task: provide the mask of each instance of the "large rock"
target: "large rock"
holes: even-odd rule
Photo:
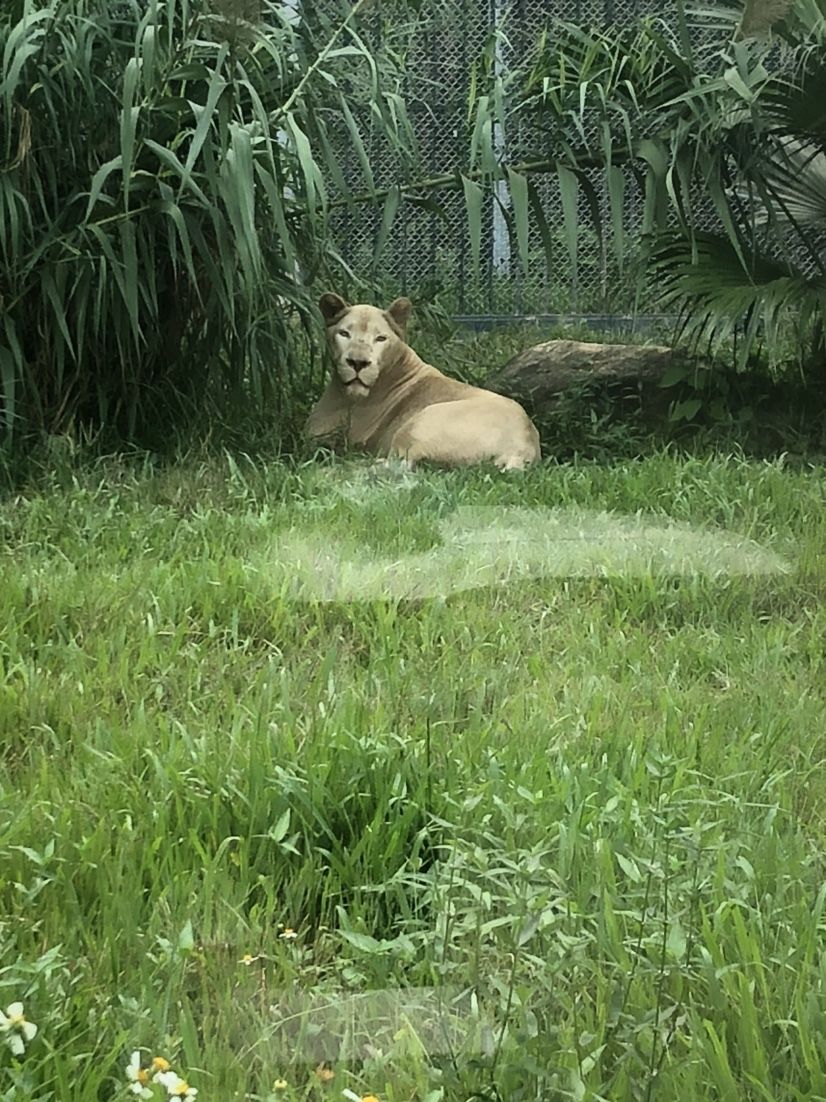
[[[586,384],[618,384],[654,390],[663,378],[667,368],[673,364],[675,353],[669,347],[657,345],[641,346],[617,344],[588,343],[571,340],[551,340],[535,346],[519,354],[485,383],[489,388],[517,399],[535,409],[542,409],[561,393]]]

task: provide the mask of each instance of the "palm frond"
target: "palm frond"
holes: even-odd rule
[[[766,157],[760,179],[764,186],[764,197],[752,200],[755,225],[766,226],[773,221],[786,222],[801,228],[826,229],[826,153],[817,146],[789,137],[776,142],[773,156]],[[746,198],[744,188],[741,184],[738,191],[742,199]]]
[[[738,366],[743,367],[758,346],[764,351],[770,364],[777,365],[808,348],[805,341],[822,342],[822,332],[826,317],[826,278],[809,276],[766,255],[753,255],[748,271],[744,270],[740,256],[723,234],[701,233],[689,238],[681,234],[661,235],[654,241],[650,255],[652,275],[661,290],[661,300],[665,306],[675,307],[681,312],[683,333],[696,343],[716,352],[724,345],[736,343]]]

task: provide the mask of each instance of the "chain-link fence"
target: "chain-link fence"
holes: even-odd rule
[[[597,233],[581,189],[576,264],[572,265],[556,174],[532,177],[549,231],[544,241],[532,223],[529,240],[529,263],[524,271],[496,196],[487,193],[484,201],[480,273],[474,274],[465,200],[460,189],[431,192],[435,203],[429,208],[403,204],[382,257],[381,272],[390,287],[425,298],[438,294],[439,302],[457,317],[477,320],[509,317],[574,315],[604,319],[646,310],[634,281],[617,273],[611,247]],[[623,26],[654,10],[653,0],[451,0],[421,9],[414,25],[390,27],[377,15],[371,30],[375,50],[392,49],[406,53],[407,98],[420,151],[419,167],[423,180],[457,169],[469,148],[471,122],[468,110],[473,67],[497,30],[494,62],[503,72],[526,56],[542,32],[559,19],[589,27]],[[341,213],[334,228],[342,256],[355,272],[369,272],[382,220],[382,208],[365,205]],[[538,140],[522,123],[515,132],[494,134],[494,140],[511,164],[535,154]],[[402,182],[399,166],[380,144],[368,149],[379,189]],[[642,205],[633,186],[626,187],[624,222],[630,253],[642,223]],[[603,225],[612,222],[601,171],[595,170],[590,177],[600,203]],[[343,151],[344,177],[361,179],[355,152]],[[672,0],[656,7],[656,14],[665,21],[677,12]],[[498,199],[507,206],[507,189],[503,183]]]

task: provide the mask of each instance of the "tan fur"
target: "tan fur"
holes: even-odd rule
[[[539,435],[522,407],[512,399],[451,379],[421,360],[405,340],[405,329],[412,307],[408,299],[396,299],[385,311],[369,305],[349,305],[337,295],[327,293],[319,300],[334,365],[334,376],[307,420],[307,434],[316,439],[343,437],[348,445],[381,457],[399,457],[413,464],[422,460],[456,467],[491,461],[502,469],[520,469],[540,458]]]

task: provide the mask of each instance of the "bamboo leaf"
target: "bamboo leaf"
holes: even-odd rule
[[[422,195],[406,195],[405,200],[408,205],[425,211],[437,218],[444,224],[447,229],[450,225],[450,221],[443,205],[428,196]]]
[[[578,202],[579,186],[576,174],[563,165],[557,164],[557,172],[569,260],[571,264],[573,282],[577,282],[578,258]]]
[[[234,325],[234,298],[228,293],[221,271],[216,263],[211,242],[208,243],[199,221],[194,219],[189,226],[190,236],[195,248],[199,261],[203,264],[208,280],[208,289],[217,299],[222,314]],[[213,212],[212,221],[219,222],[217,214]],[[207,315],[210,307],[207,305]]]
[[[122,155],[118,154],[99,168],[93,176],[87,205],[85,215],[85,220],[88,220],[101,194],[103,188],[109,176],[115,171],[122,167]]]
[[[396,186],[389,190],[385,200],[380,227],[374,247],[373,264],[374,271],[377,269],[384,251],[398,211],[400,198],[400,188]]]
[[[461,176],[467,213],[473,267],[474,273],[478,276],[480,265],[482,226],[482,216],[484,197],[484,192],[478,183],[465,176]]]
[[[148,21],[155,18],[151,8],[144,17],[148,23],[143,33],[141,45],[141,61],[140,70],[145,95],[150,93],[155,84],[156,28],[153,23]]]
[[[206,65],[200,62],[193,62],[175,67],[169,75],[169,81],[209,81],[211,71]]]
[[[375,183],[371,165],[356,121],[343,95],[338,102],[347,127],[349,136],[359,162],[366,185],[369,191],[375,191]]]
[[[257,178],[261,181],[273,218],[281,249],[283,250],[288,271],[295,272],[297,263],[292,234],[287,224],[282,198],[282,194],[271,172],[262,163],[256,162],[254,166]]]
[[[211,126],[217,105],[228,84],[220,73],[229,51],[229,45],[225,42],[219,49],[209,81],[206,101],[203,106],[189,100],[190,106],[197,120],[196,128],[189,148],[185,165],[185,175],[181,182],[180,191],[188,183],[192,170],[205,142]]]
[[[180,208],[172,199],[158,200],[157,207],[158,212],[167,215],[172,223],[183,252],[187,270],[190,279],[194,284],[196,281],[196,275],[191,243],[186,221]],[[175,252],[174,247],[169,250],[174,258]]]
[[[155,153],[162,162],[174,172],[181,182],[181,187],[186,187],[206,209],[210,206],[210,201],[200,187],[191,177],[184,166],[173,151],[147,137],[144,144]]]
[[[136,90],[140,72],[137,58],[133,57],[129,60],[124,74],[120,134],[120,155],[123,178],[124,210],[129,210],[130,184],[133,163],[136,131],[139,109],[134,103]]]
[[[547,222],[541,199],[534,184],[529,181],[529,197],[535,223],[538,229],[542,243],[546,267],[546,277],[550,282],[553,266],[554,246],[551,232]]]
[[[221,167],[221,195],[232,226],[234,242],[243,267],[246,279],[251,282],[257,279],[260,272],[260,252],[255,226],[252,199],[254,192],[254,181],[248,136],[241,128],[234,127],[232,145]]]
[[[625,196],[625,176],[622,170],[616,166],[611,166],[607,172],[607,182],[612,221],[614,250],[616,255],[620,272],[623,268],[625,251],[625,235],[624,218]]]
[[[319,206],[324,207],[326,200],[323,179],[314,158],[309,140],[293,114],[289,113],[285,119],[285,126],[292,140],[296,153],[305,184],[307,214],[311,221],[315,221],[319,213]]]
[[[327,134],[326,127],[322,121],[317,119],[314,128],[319,149],[318,153],[326,174],[340,195],[347,195],[350,189],[340,166],[337,154]]]
[[[9,30],[4,47],[2,69],[3,78],[0,82],[0,93],[5,101],[7,117],[11,117],[12,102],[22,70],[27,61],[37,53],[45,33],[45,28],[38,25],[53,17],[53,12],[48,6],[37,10],[26,10],[22,19]]]
[[[527,273],[529,265],[529,208],[528,183],[526,178],[509,167],[508,172],[509,188],[515,223],[518,248],[523,270]]]
[[[112,273],[124,302],[127,300],[127,293],[122,270],[122,266],[115,253],[111,243],[106,233],[100,226],[93,223],[89,227],[89,231],[98,243]],[[106,281],[102,279],[99,285],[99,295],[103,295],[107,291]],[[101,317],[103,311],[101,302]]]
[[[480,166],[482,171],[489,171],[496,167],[496,158],[493,150],[492,133],[492,121],[488,96],[481,96],[477,105],[475,122],[470,144],[470,168],[472,172]]]
[[[57,326],[58,331],[66,345],[73,354],[73,345],[66,320],[65,305],[55,283],[54,274],[50,269],[46,268],[41,273],[41,287],[52,308],[52,316]]]
[[[132,333],[136,347],[140,346],[141,330],[139,318],[139,283],[135,228],[133,223],[129,220],[122,220],[119,225],[119,231],[123,264],[123,295],[132,329]]]

